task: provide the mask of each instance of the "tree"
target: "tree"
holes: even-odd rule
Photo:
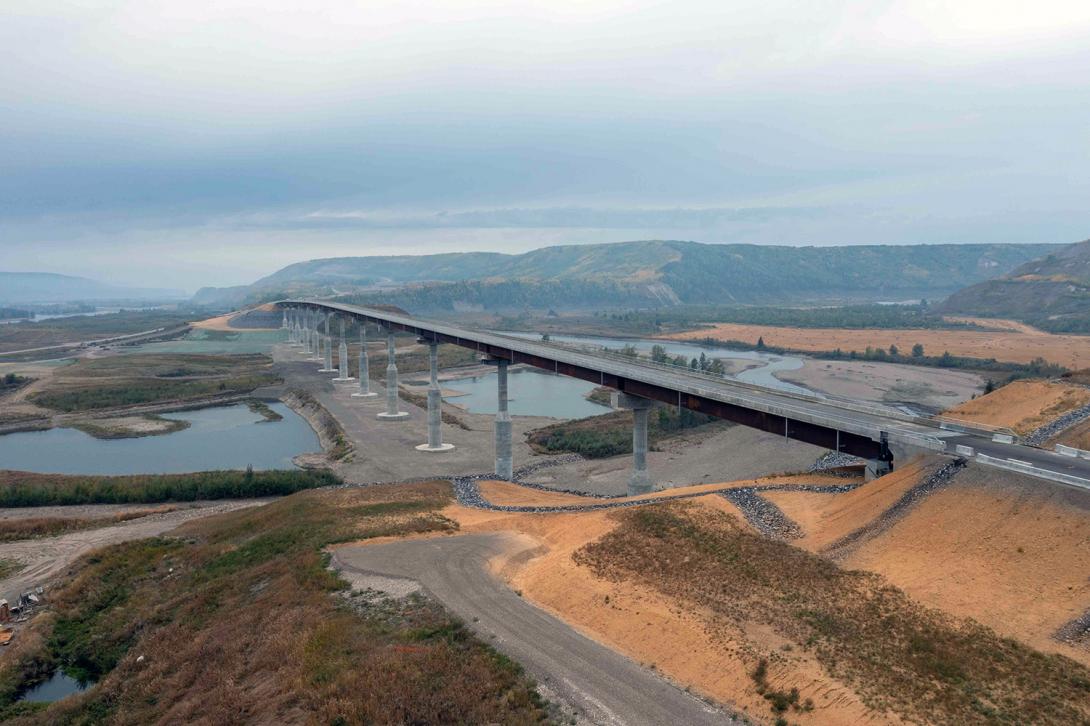
[[[708,359],[705,353],[702,351],[700,354],[698,368],[702,371],[708,371]]]
[[[895,357],[899,355],[899,349],[895,344],[891,344],[889,348],[889,352],[890,356]]]
[[[763,350],[767,347],[763,339],[763,336],[759,336],[756,346],[757,350]]]
[[[986,394],[992,393],[995,389],[995,383],[991,378],[987,378],[985,383],[984,392]]]
[[[723,376],[726,371],[721,359],[715,358],[710,361],[708,371],[716,375]]]
[[[924,356],[924,345],[918,343],[913,346],[911,353],[912,357],[919,358]]]
[[[544,342],[548,342],[552,339],[551,338],[549,333],[546,333],[541,336],[541,340]]]
[[[669,361],[669,357],[664,346],[657,344],[652,346],[651,353],[651,359],[657,363],[665,363]]]
[[[698,370],[699,368],[699,361],[697,358],[693,358],[690,362],[690,369],[693,370]]]

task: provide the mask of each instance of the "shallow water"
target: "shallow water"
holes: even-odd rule
[[[78,430],[57,428],[46,431],[22,432],[0,436],[0,468],[46,473],[115,475],[154,473],[177,473],[221,469],[242,469],[249,465],[258,470],[293,468],[292,457],[300,453],[321,450],[318,438],[305,420],[282,403],[269,403],[270,408],[285,418],[271,423],[242,404],[167,414],[164,418],[190,421],[189,428],[171,434],[124,439],[100,440]]]
[[[509,372],[508,378],[509,398],[509,410],[512,415],[547,416],[557,418],[581,418],[609,412],[610,408],[585,399],[586,394],[595,388],[594,384],[577,379],[560,376],[532,369],[517,369]],[[498,397],[496,372],[483,375],[445,381],[442,387],[467,393],[463,396],[451,397],[447,401],[463,407],[472,413],[492,414],[496,412]]]
[[[587,336],[557,335],[550,334],[550,341],[594,347],[604,347],[616,350],[632,344],[642,355],[648,355],[654,345],[662,345],[670,356],[683,355],[690,358],[699,357],[701,353],[713,358],[756,361],[764,364],[729,377],[745,382],[779,390],[814,395],[819,395],[807,388],[776,379],[774,372],[796,370],[803,367],[805,360],[799,357],[762,352],[737,350],[724,347],[713,347],[675,341],[651,339],[627,339]],[[519,332],[503,332],[503,334],[526,339],[541,339],[539,334]]]
[[[51,678],[25,693],[19,700],[23,701],[45,703],[57,701],[65,697],[85,690],[88,686],[83,684],[58,670]]]
[[[281,330],[245,331],[212,331],[200,328],[191,330],[186,336],[178,339],[143,344],[125,348],[127,352],[142,353],[240,354],[247,353],[270,353],[273,345],[286,339],[286,332]]]

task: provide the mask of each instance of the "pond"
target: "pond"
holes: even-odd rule
[[[58,670],[51,678],[26,692],[19,700],[30,702],[47,703],[56,701],[73,694],[81,692],[87,688],[88,684],[83,684]]]
[[[754,351],[737,350],[724,347],[714,347],[676,341],[652,339],[627,339],[587,336],[562,335],[550,334],[550,341],[599,348],[604,347],[616,350],[632,344],[642,355],[649,355],[653,345],[662,345],[670,356],[682,355],[690,358],[699,357],[701,353],[713,358],[753,361],[761,364],[730,377],[740,381],[779,390],[821,396],[814,391],[776,378],[774,372],[801,369],[805,362],[802,357]],[[540,334],[496,331],[506,335],[527,339],[540,339]]]
[[[43,431],[11,433],[0,437],[0,468],[45,473],[114,475],[188,472],[221,469],[243,469],[250,465],[255,469],[293,469],[292,457],[301,453],[321,450],[318,438],[305,420],[282,403],[276,402],[268,406],[284,418],[279,421],[268,421],[242,404],[166,414],[162,418],[188,421],[189,428],[165,435],[109,440],[97,439],[79,430],[60,428]]]
[[[593,383],[532,369],[514,369],[509,372],[508,379],[509,410],[512,415],[528,415],[570,419],[597,415],[609,412],[610,408],[588,400],[584,397],[596,387]],[[448,397],[448,401],[463,407],[471,413],[495,414],[498,398],[496,372],[483,375],[444,381],[442,387],[466,393],[462,396]]]
[[[141,353],[233,354],[258,353],[269,353],[276,342],[282,342],[287,334],[282,330],[238,331],[220,331],[195,328],[182,337],[177,339],[125,347],[125,352]]]

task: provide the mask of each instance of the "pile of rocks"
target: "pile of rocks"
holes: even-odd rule
[[[1050,439],[1067,429],[1090,418],[1090,404],[1068,412],[1048,423],[1034,430],[1021,439],[1024,444],[1035,446],[1040,446]]]

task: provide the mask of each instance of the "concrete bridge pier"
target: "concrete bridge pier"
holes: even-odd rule
[[[391,421],[405,420],[409,417],[409,413],[399,411],[398,390],[398,373],[396,365],[396,352],[394,331],[388,327],[387,335],[386,397],[387,411],[377,414],[378,420]]]
[[[429,364],[430,378],[427,398],[428,408],[427,412],[428,424],[428,442],[415,447],[418,451],[435,452],[449,451],[453,449],[454,445],[442,442],[441,391],[438,381],[438,342],[434,341],[428,341],[429,347]]]
[[[339,374],[337,378],[333,379],[336,382],[349,382],[355,379],[349,374],[348,350],[345,335],[345,329],[346,323],[343,317],[340,320],[340,341],[338,349],[339,365]]]
[[[333,366],[332,359],[332,354],[331,339],[329,333],[329,320],[331,316],[326,316],[324,322],[324,332],[321,336],[324,356],[323,367],[318,371],[322,373],[336,372]]]
[[[628,482],[628,495],[632,496],[652,492],[652,481],[648,471],[646,458],[647,450],[648,418],[652,403],[649,399],[620,392],[614,392],[612,396],[612,403],[615,408],[632,410],[634,419],[633,432],[633,470]]]
[[[360,343],[359,366],[359,390],[351,395],[354,397],[361,398],[373,398],[378,397],[376,393],[370,391],[369,382],[369,361],[367,349],[366,330],[366,322],[360,319]]]
[[[496,357],[498,389],[497,410],[494,425],[495,455],[495,473],[498,479],[511,480],[513,476],[512,437],[512,423],[508,408],[508,360]]]

